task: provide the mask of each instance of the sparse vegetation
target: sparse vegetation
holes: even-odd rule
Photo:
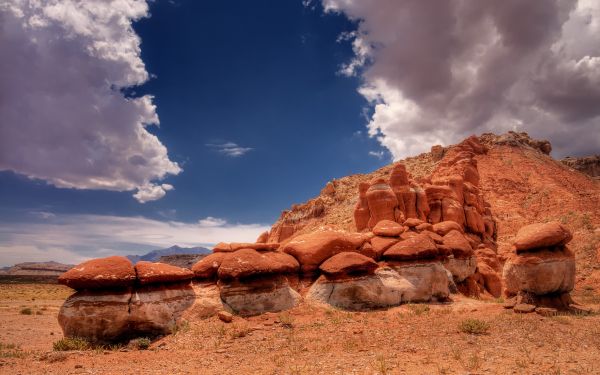
[[[281,314],[278,316],[280,323],[284,328],[292,329],[293,327],[294,320],[293,316],[286,312]]]
[[[5,343],[0,342],[0,358],[24,358],[27,354],[21,350],[17,345],[10,343],[7,344]]]
[[[149,348],[151,344],[151,340],[149,338],[145,337],[141,337],[130,341],[129,345],[139,350],[145,350]]]
[[[74,337],[66,337],[53,343],[53,351],[63,351],[82,350],[86,350],[91,348],[90,343],[86,340],[82,338]]]
[[[425,304],[407,304],[407,308],[415,315],[418,316],[426,314],[428,314],[431,310],[429,306]]]
[[[469,318],[464,320],[460,322],[459,327],[460,331],[464,333],[472,334],[476,335],[480,335],[489,333],[490,327],[489,323],[478,319]]]

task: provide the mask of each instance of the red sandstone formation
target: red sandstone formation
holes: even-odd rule
[[[125,288],[133,285],[136,279],[136,274],[133,265],[127,258],[120,256],[111,256],[111,257],[89,260],[78,265],[61,275],[58,279],[59,283],[70,287],[77,290],[91,289],[114,288],[120,287]]]
[[[193,279],[194,274],[190,270],[161,263],[155,263],[144,261],[139,261],[134,267],[137,275],[137,279],[140,285],[168,283],[179,282]]]

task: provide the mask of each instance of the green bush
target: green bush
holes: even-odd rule
[[[475,319],[465,319],[459,324],[459,328],[462,332],[470,334],[477,334],[475,335],[488,334],[490,327],[489,323],[481,320]]]
[[[90,348],[90,343],[86,340],[82,338],[74,337],[66,337],[53,343],[53,351],[62,351],[81,350],[85,350]]]
[[[139,350],[145,350],[149,348],[151,344],[151,340],[149,338],[145,337],[141,337],[133,340],[131,340],[130,345]]]

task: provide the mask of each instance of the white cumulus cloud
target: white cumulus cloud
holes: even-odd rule
[[[159,125],[159,121],[152,96],[126,97],[121,90],[125,88],[142,84],[148,80],[148,74],[140,57],[140,39],[132,27],[132,22],[148,15],[150,11],[145,0],[9,0],[0,2],[0,45],[2,56],[0,60],[0,170],[10,170],[33,178],[42,179],[60,188],[97,189],[120,191],[140,190],[134,195],[141,202],[160,198],[169,189],[156,181],[181,172],[181,167],[169,159],[166,147],[146,128],[151,125]]]
[[[600,3],[596,0],[551,0],[547,1],[497,0],[468,1],[454,0],[322,0],[326,12],[340,13],[357,22],[357,31],[342,34],[341,40],[351,40],[355,57],[339,69],[345,75],[359,75],[363,82],[359,90],[373,108],[368,124],[369,134],[391,151],[395,159],[426,151],[434,144],[450,144],[468,135],[488,131],[501,132],[514,129],[528,131],[532,136],[551,140],[557,155],[594,153],[600,149]]]

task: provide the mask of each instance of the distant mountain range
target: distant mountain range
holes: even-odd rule
[[[185,254],[209,254],[213,252],[211,250],[203,247],[196,247],[186,248],[175,245],[166,249],[154,250],[147,253],[143,255],[128,255],[127,257],[131,262],[135,264],[139,261],[145,261],[158,262],[162,256],[176,255]]]

